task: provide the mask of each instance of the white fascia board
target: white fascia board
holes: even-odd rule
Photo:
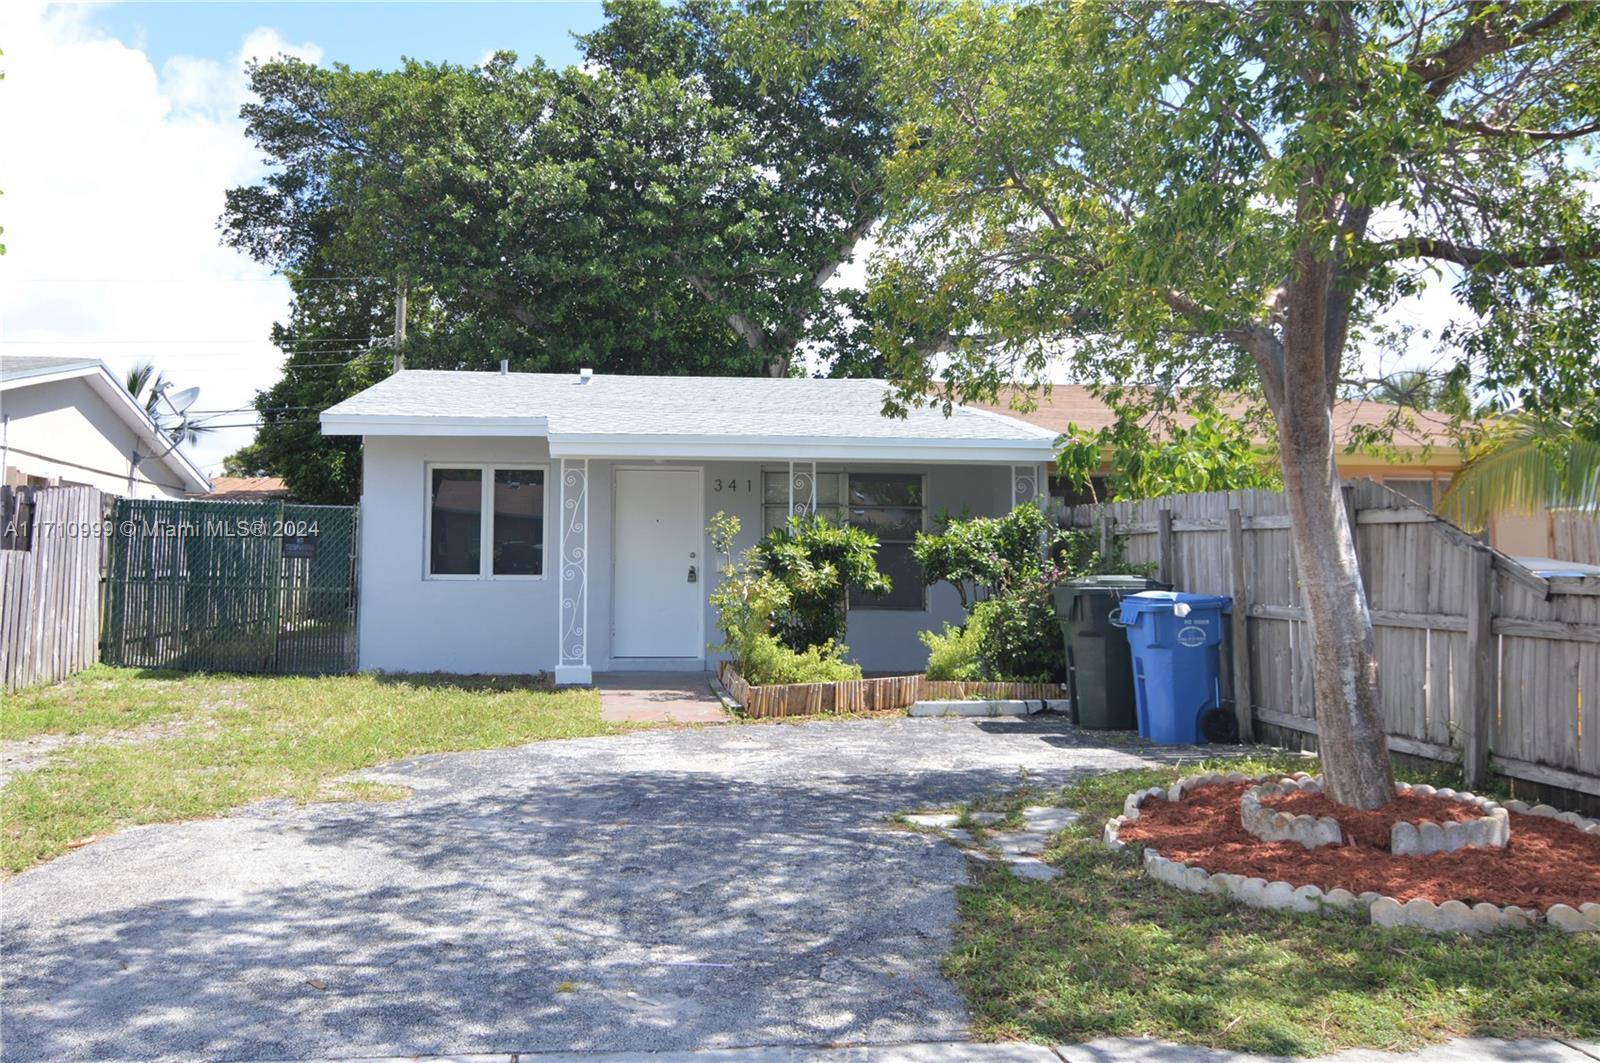
[[[346,414],[324,413],[320,420],[323,435],[493,437],[544,437],[548,432],[547,417],[437,417],[406,415]]]
[[[871,437],[807,437],[743,438],[636,435],[582,435],[562,434],[550,436],[551,457],[626,458],[697,458],[721,460],[785,461],[790,460],[870,461],[996,464],[1045,462],[1054,459],[1053,438],[1040,437],[1033,440],[913,440]]]

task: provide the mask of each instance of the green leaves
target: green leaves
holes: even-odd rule
[[[766,572],[779,581],[788,593],[788,600],[776,616],[776,632],[796,652],[843,637],[847,618],[848,588],[857,587],[876,596],[890,591],[890,579],[878,571],[876,564],[878,539],[861,529],[833,523],[820,515],[804,519],[791,517],[784,527],[773,530],[753,548],[752,554]]]
[[[1327,299],[1331,365],[1340,365],[1348,332],[1417,290],[1416,256],[1460,266],[1459,296],[1472,313],[1446,339],[1501,401],[1569,408],[1600,374],[1594,319],[1600,306],[1600,211],[1592,197],[1600,108],[1600,9],[1535,3],[1418,12],[1396,4],[1332,9],[1312,4],[1156,5],[1016,5],[950,0],[912,7],[864,2],[859,8],[881,42],[883,85],[901,121],[889,173],[888,213],[871,293],[878,333],[904,402],[918,402],[931,387],[944,398],[990,398],[1001,383],[1037,384],[1051,363],[1083,382],[1149,384],[1145,397],[1262,387],[1295,313],[1316,314]],[[1295,255],[1333,263],[1330,286],[1301,294]]]

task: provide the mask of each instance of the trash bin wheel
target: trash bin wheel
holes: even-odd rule
[[[1214,744],[1237,744],[1239,737],[1238,722],[1233,712],[1220,709],[1211,709],[1202,716],[1200,722],[1200,730],[1207,742]]]

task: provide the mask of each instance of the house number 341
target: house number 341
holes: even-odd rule
[[[718,478],[713,481],[713,491],[719,493],[726,491],[731,492],[737,492],[741,490],[737,478]],[[749,491],[753,489],[753,480],[747,479],[742,490]]]

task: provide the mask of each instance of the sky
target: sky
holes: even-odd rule
[[[249,59],[284,54],[364,68],[394,67],[402,56],[473,63],[502,48],[561,67],[579,58],[571,34],[595,29],[603,19],[600,4],[556,3],[136,3],[84,6],[7,0],[0,7],[0,127],[5,130],[0,160],[0,243],[0,353],[103,358],[119,375],[137,361],[152,360],[179,388],[199,386],[196,414],[222,426],[248,424],[253,395],[279,378],[282,354],[268,342],[272,323],[285,317],[290,295],[285,281],[217,241],[225,189],[257,180],[264,171],[237,115],[248,94],[242,68]],[[252,438],[251,427],[212,430],[188,450],[209,474],[220,473],[222,458]]]
[[[243,69],[248,60],[284,54],[360,68],[393,68],[404,57],[477,63],[501,48],[560,67],[579,59],[572,35],[597,28],[604,15],[598,3],[189,3],[45,4],[32,0],[3,0],[0,4],[0,130],[0,216],[6,253],[0,257],[0,353],[103,358],[118,374],[142,359],[153,361],[178,388],[200,387],[193,415],[218,426],[188,450],[207,473],[218,474],[224,457],[252,438],[252,396],[281,376],[282,354],[268,342],[272,323],[286,316],[290,293],[283,279],[218,242],[217,223],[226,189],[256,181],[265,172],[237,114],[248,93]],[[1391,319],[1437,328],[1453,304],[1444,285],[1435,285],[1424,297],[1396,310]],[[842,271],[835,283],[860,284],[864,254]]]

